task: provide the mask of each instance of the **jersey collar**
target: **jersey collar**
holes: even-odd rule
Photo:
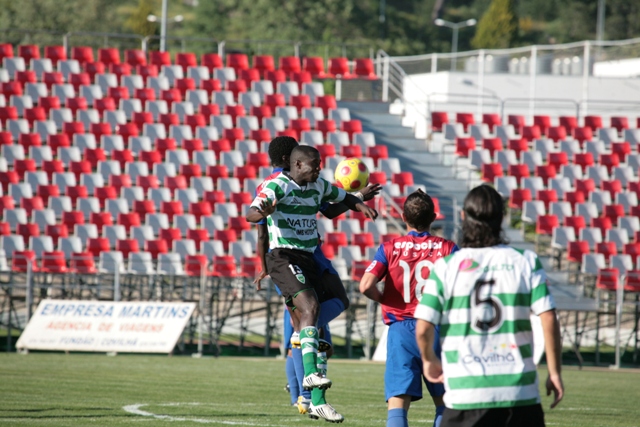
[[[408,235],[416,237],[424,237],[431,236],[429,232],[426,231],[424,232],[410,231],[408,234]]]

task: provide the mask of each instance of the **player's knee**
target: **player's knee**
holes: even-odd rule
[[[346,310],[348,309],[350,305],[350,301],[348,297],[347,298],[345,294],[345,297],[339,299],[343,304],[344,305],[344,309]]]

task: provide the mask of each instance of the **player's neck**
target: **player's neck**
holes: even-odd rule
[[[424,232],[430,233],[430,227],[426,229],[422,230],[418,230],[412,227],[408,226],[407,227],[407,234],[409,234],[411,232],[418,233],[416,234],[426,233]]]

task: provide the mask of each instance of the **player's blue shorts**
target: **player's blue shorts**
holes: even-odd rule
[[[334,268],[331,263],[331,261],[327,259],[323,252],[322,253],[321,245],[318,245],[313,253],[313,257],[316,264],[318,268],[318,273],[321,278],[324,273],[327,269],[330,274],[338,275],[338,272]]]
[[[421,379],[423,379],[431,396],[436,397],[444,395],[445,391],[443,383],[434,384],[427,381],[423,376],[422,370],[423,366],[419,349],[416,340],[416,319],[411,319],[392,323],[389,327],[387,342],[387,355],[385,375],[385,397],[387,401],[392,397],[403,395],[408,395],[412,397],[412,401],[422,399],[422,386]],[[436,334],[434,342],[434,350],[438,356],[441,352],[439,338],[439,328],[436,326]]]
[[[329,324],[328,324],[323,327],[324,331],[324,341],[325,339],[328,343],[332,344],[332,338],[329,326]]]

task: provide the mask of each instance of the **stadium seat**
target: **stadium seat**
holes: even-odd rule
[[[327,77],[336,78],[347,79],[351,79],[357,77],[351,73],[349,67],[348,58],[342,57],[336,58],[330,58],[329,61],[328,73]]]

